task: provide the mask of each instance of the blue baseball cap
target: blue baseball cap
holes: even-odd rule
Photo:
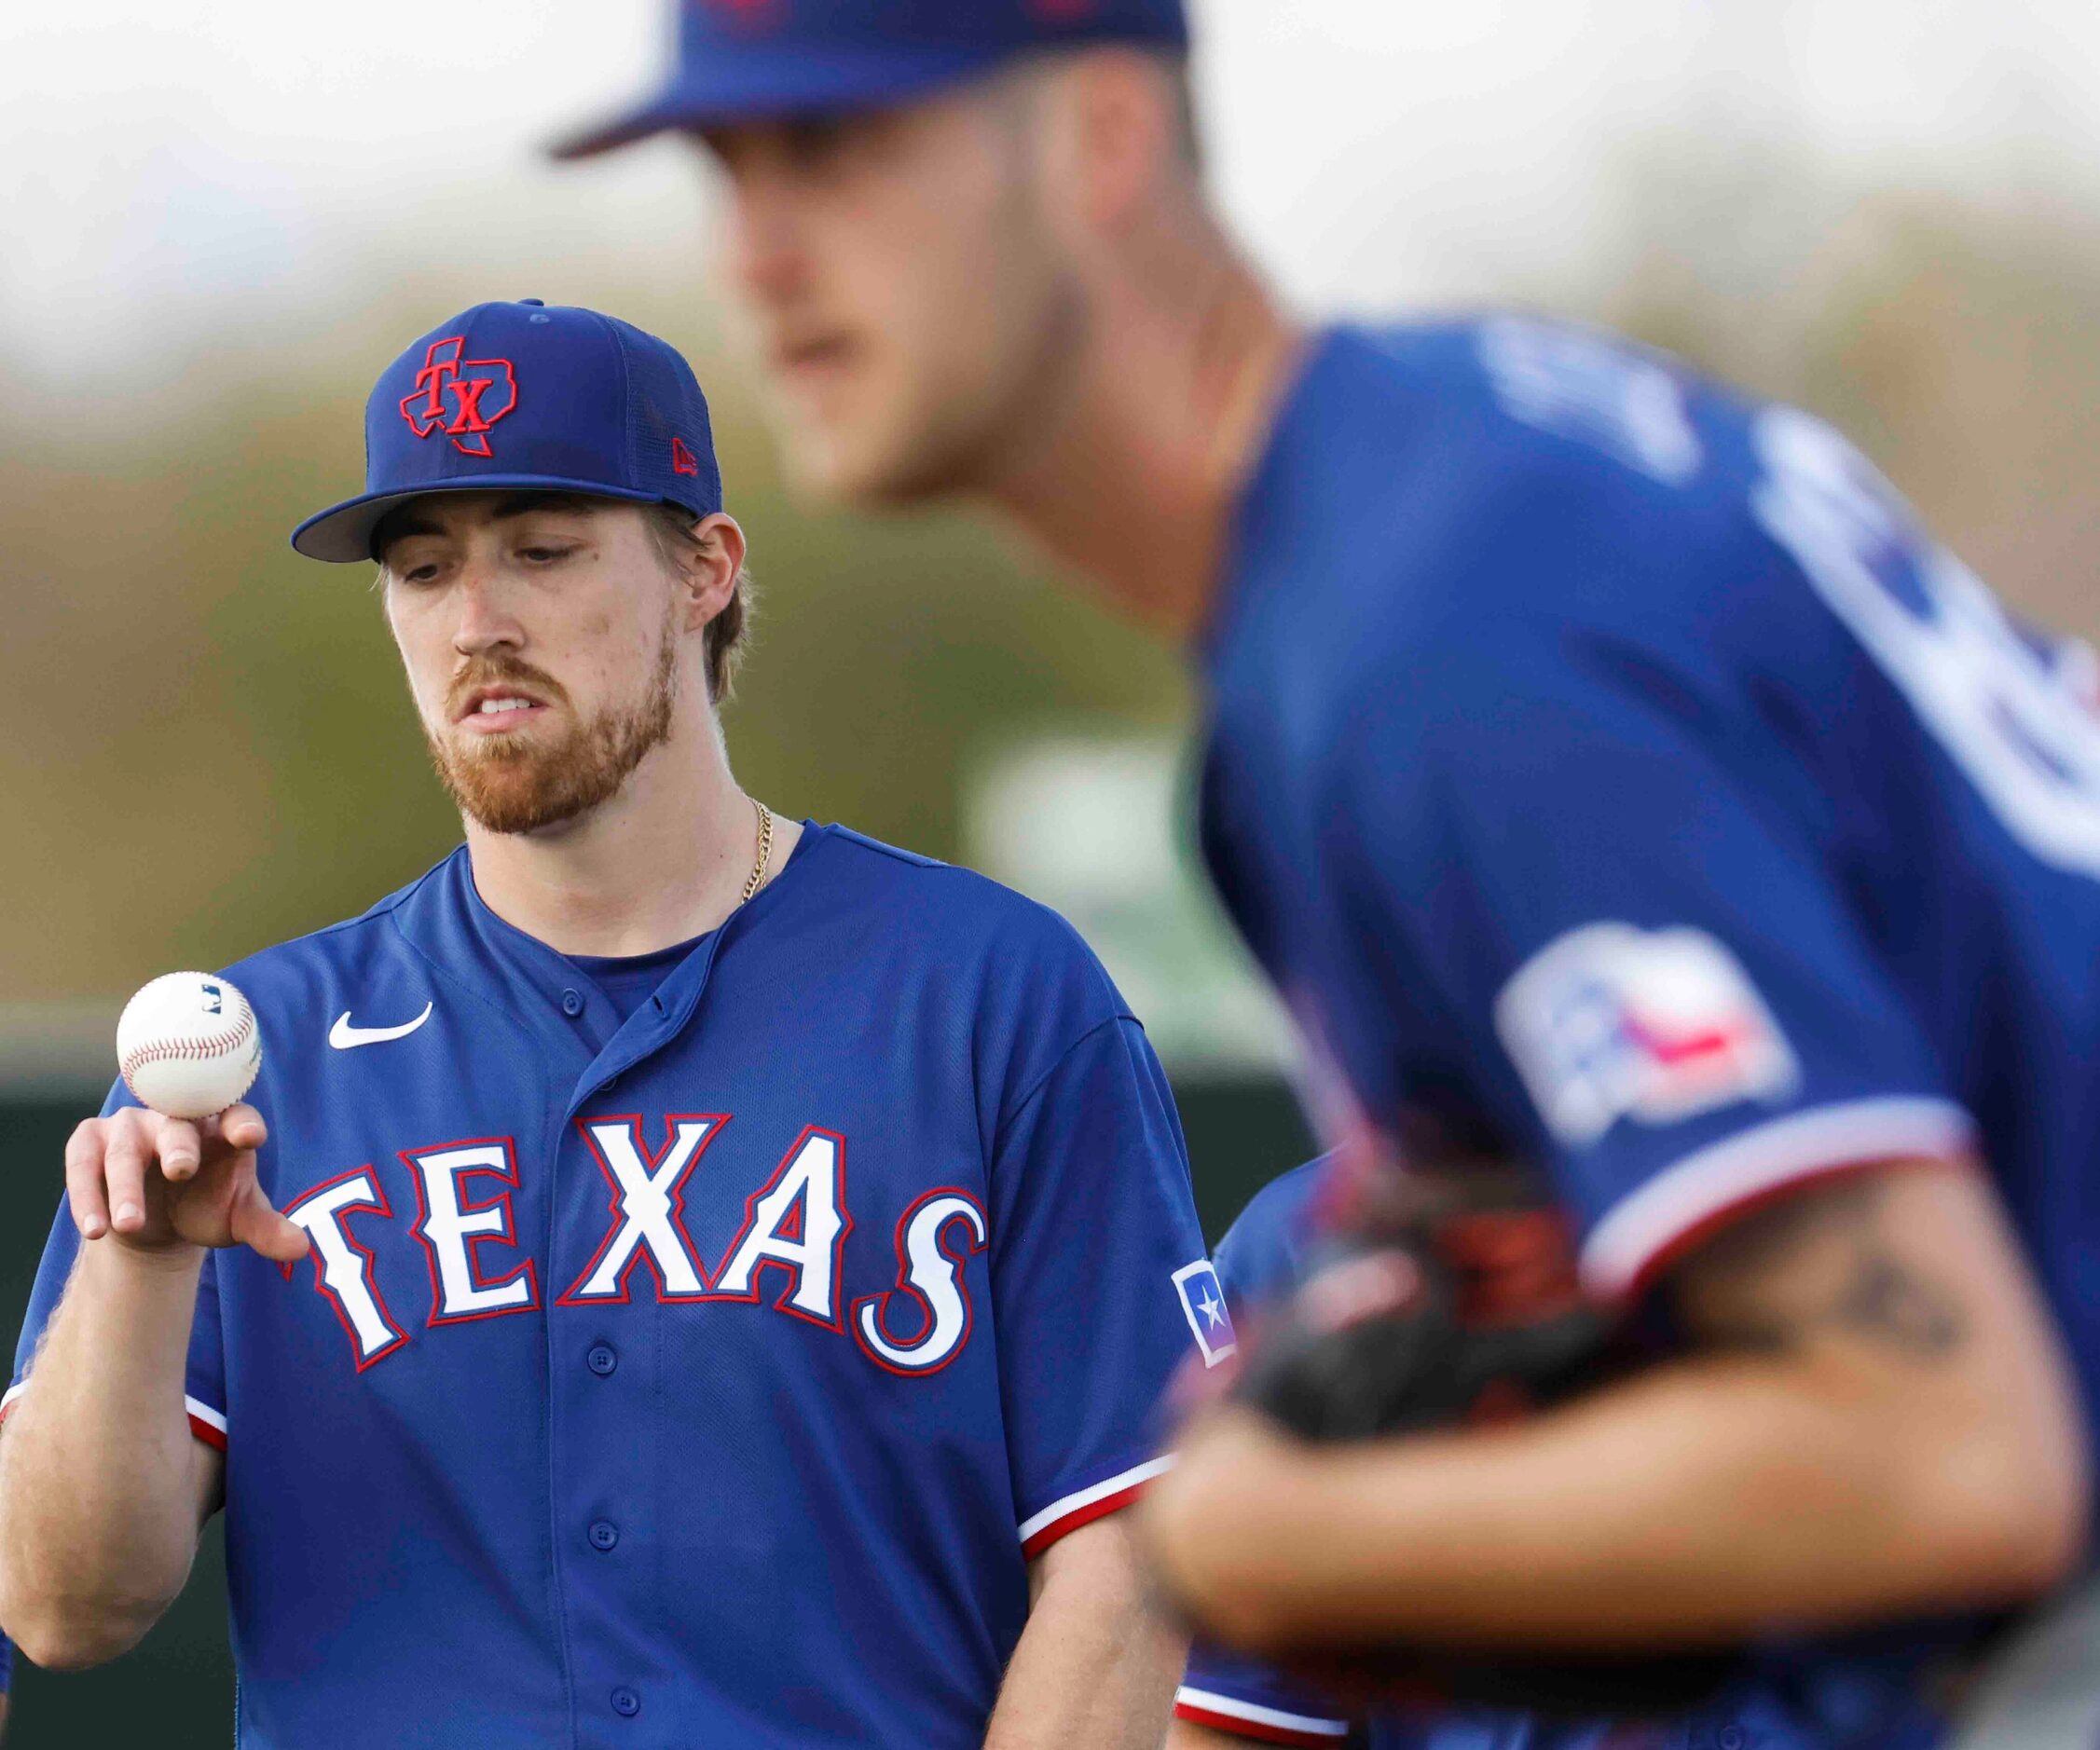
[[[557,158],[584,157],[664,130],[714,124],[888,107],[982,73],[1023,54],[1111,41],[1186,49],[1189,34],[1182,0],[679,0],[679,62],[668,84],[634,109],[553,148]]]
[[[479,304],[411,344],[382,374],[366,405],[366,491],[301,523],[291,542],[301,554],[331,562],[367,562],[377,524],[396,506],[429,493],[537,489],[682,507],[700,519],[722,510],[722,493],[707,404],[690,365],[670,345],[624,321],[586,309],[526,301]]]

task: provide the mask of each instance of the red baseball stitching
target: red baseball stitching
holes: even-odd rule
[[[255,1030],[253,1013],[250,1009],[234,1028],[188,1041],[168,1041],[137,1046],[121,1060],[120,1073],[128,1084],[135,1070],[154,1062],[180,1060],[201,1060],[216,1057],[238,1046],[253,1036]]]

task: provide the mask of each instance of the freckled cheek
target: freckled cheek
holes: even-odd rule
[[[625,700],[634,690],[637,676],[648,671],[655,657],[655,646],[646,630],[611,612],[594,611],[579,617],[558,649],[546,643],[527,653],[562,679],[575,708],[587,717],[609,701]]]
[[[391,608],[387,618],[403,661],[414,700],[426,718],[441,707],[454,664],[454,657],[434,615],[401,612],[397,608]]]

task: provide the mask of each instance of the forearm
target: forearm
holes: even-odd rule
[[[1258,1652],[1376,1638],[1558,1648],[1719,1645],[1774,1629],[1844,1625],[2004,1601],[2040,1591],[2071,1562],[2081,1539],[2088,1485],[2080,1426],[2052,1338],[1977,1182],[1956,1174],[1914,1172],[1856,1208],[1833,1202],[1788,1245],[1785,1270],[1714,1258],[1685,1302],[1712,1347],[1556,1411],[1510,1427],[1323,1449],[1283,1441],[1244,1412],[1201,1429],[1153,1498],[1170,1583],[1226,1638]]]
[[[1503,1433],[1447,1436],[1340,1451],[1264,1450],[1232,1496],[1239,1531],[1226,1534],[1203,1592],[1228,1613],[1222,1625],[1258,1647],[1366,1635],[1566,1647],[1728,1642],[1777,1622],[1847,1621],[1952,1601],[1931,1595],[1961,1570],[1918,1532],[1903,1489],[1892,1486],[1877,1448],[1790,1388],[1706,1369],[1646,1379],[1574,1411]]]
[[[106,1238],[86,1244],[34,1363],[28,1388],[9,1410],[0,1450],[0,1621],[37,1663],[97,1663],[134,1644],[182,1588],[194,1556],[199,1523],[199,1461],[184,1402],[185,1366],[202,1252],[192,1249],[148,1256]]]
[[[1187,1638],[1168,1626],[1150,1606],[1122,1528],[1110,1520],[1073,1535],[1095,1539],[1097,1560],[1049,1573],[1038,1587],[1025,1629],[1011,1660],[986,1739],[985,1750],[1156,1750],[1167,1732],[1175,1688],[1187,1659]]]

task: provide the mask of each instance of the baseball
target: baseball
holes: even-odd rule
[[[118,1023],[117,1044],[121,1077],[133,1095],[147,1107],[169,1116],[196,1120],[216,1114],[241,1099],[259,1073],[262,1052],[258,1024],[246,997],[226,979],[201,973],[179,972],[158,977],[140,989],[128,1003]]]

